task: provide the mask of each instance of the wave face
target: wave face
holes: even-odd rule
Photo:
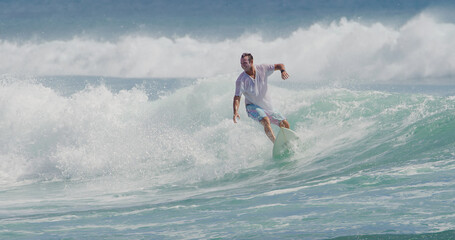
[[[0,40],[0,73],[13,73],[39,75],[87,75],[120,77],[177,78],[194,78],[212,76],[235,72],[239,69],[238,59],[242,52],[252,52],[258,62],[270,63],[284,62],[294,77],[291,81],[310,83],[334,83],[339,84],[380,83],[442,85],[452,85],[455,72],[455,48],[452,41],[455,34],[455,25],[450,22],[445,22],[430,13],[421,13],[398,27],[387,26],[379,22],[370,24],[344,18],[329,24],[316,23],[307,28],[298,28],[288,35],[270,40],[264,39],[260,33],[246,34],[239,37],[210,41],[189,36],[177,37],[155,37],[141,34],[125,35],[116,40],[98,40],[87,37],[74,37],[68,40],[22,41]]]
[[[377,233],[406,233],[439,232],[453,229],[453,204],[446,204],[454,197],[455,141],[454,97],[411,93],[396,93],[368,90],[357,91],[339,88],[313,88],[284,87],[279,81],[272,84],[276,107],[281,110],[304,142],[304,147],[291,159],[276,162],[271,156],[271,145],[260,126],[247,118],[243,105],[241,109],[241,120],[237,125],[231,122],[232,93],[236,74],[195,80],[181,80],[163,87],[147,80],[86,78],[84,87],[68,92],[74,81],[61,76],[59,85],[55,79],[18,79],[4,77],[1,85],[0,174],[2,201],[0,212],[3,236],[22,236],[26,238],[43,236],[94,237],[115,234],[126,237],[136,234],[160,237],[205,238],[218,237],[233,238],[277,236],[284,230],[293,236],[311,239]],[[180,226],[169,233],[166,229],[176,225]],[[92,230],[78,231],[89,226]],[[26,227],[30,233],[21,232]]]

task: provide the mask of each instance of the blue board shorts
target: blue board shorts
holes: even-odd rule
[[[269,117],[271,123],[276,125],[279,126],[281,121],[285,120],[286,119],[282,114],[278,112],[270,111],[265,110],[258,106],[254,104],[249,104],[247,105],[246,106],[246,110],[248,114],[249,117],[255,120],[260,122],[264,117]]]

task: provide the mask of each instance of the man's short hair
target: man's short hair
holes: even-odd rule
[[[251,53],[243,53],[241,56],[242,59],[247,56],[249,60],[250,63],[253,59],[253,57]]]

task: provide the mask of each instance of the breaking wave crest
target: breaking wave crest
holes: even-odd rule
[[[257,62],[269,63],[284,62],[294,78],[289,81],[312,83],[389,83],[412,84],[453,84],[452,78],[455,74],[455,51],[453,41],[455,34],[455,24],[438,20],[437,15],[423,12],[399,27],[385,25],[381,23],[366,24],[360,21],[344,19],[328,24],[316,23],[309,27],[296,29],[291,35],[269,40],[265,40],[260,33],[217,41],[212,41],[190,37],[156,37],[149,35],[127,35],[112,41],[105,41],[76,36],[69,40],[61,40],[16,42],[0,39],[0,73],[13,73],[39,75],[81,75],[160,78],[179,77],[194,78],[220,75],[239,71],[238,60],[241,52],[252,52]]]

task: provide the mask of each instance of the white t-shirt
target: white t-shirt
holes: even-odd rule
[[[273,111],[272,103],[270,95],[268,92],[267,78],[274,72],[275,68],[274,64],[263,64],[254,66],[256,70],[256,75],[254,79],[244,72],[241,73],[236,81],[236,87],[235,96],[240,96],[243,94],[245,97],[245,105],[254,104],[259,106],[265,110]]]

